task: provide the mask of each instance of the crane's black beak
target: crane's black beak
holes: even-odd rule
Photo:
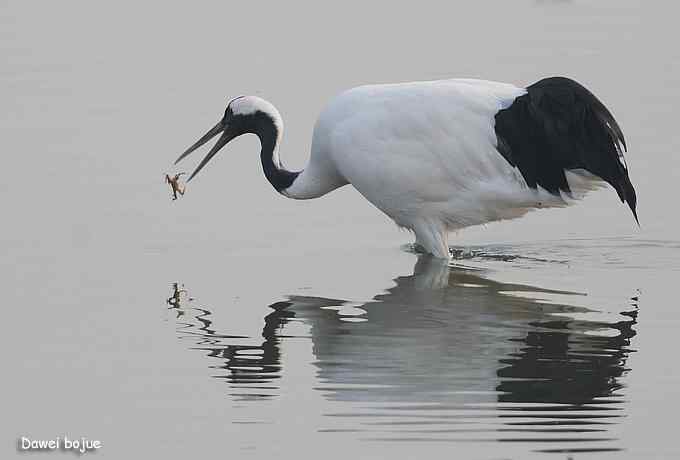
[[[200,163],[192,173],[187,181],[188,183],[203,168],[218,151],[232,139],[237,136],[227,123],[222,120],[211,129],[194,144],[181,154],[175,162],[176,164],[197,149],[221,132],[222,132],[222,136],[217,141],[206,156]]]

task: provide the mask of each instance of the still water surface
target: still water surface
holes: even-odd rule
[[[679,324],[680,222],[673,192],[680,173],[680,134],[675,127],[680,76],[675,5],[623,1],[422,2],[404,9],[389,3],[316,5],[215,2],[201,6],[161,3],[99,4],[69,1],[53,3],[12,2],[0,7],[2,130],[4,159],[0,275],[4,297],[2,428],[5,457],[15,454],[18,437],[85,436],[103,442],[98,458],[191,458],[221,455],[230,458],[633,458],[679,458],[675,427],[680,385],[675,340]],[[411,240],[348,187],[314,202],[292,202],[276,195],[261,175],[255,138],[237,139],[173,203],[163,180],[177,154],[216,121],[230,97],[247,92],[271,99],[283,113],[287,128],[282,155],[291,167],[303,167],[315,116],[332,95],[356,84],[459,76],[502,80],[525,84],[555,73],[581,79],[613,109],[631,147],[627,158],[639,196],[640,228],[612,190],[597,191],[576,208],[535,212],[521,220],[467,230],[451,238],[456,256],[449,265],[416,256],[407,244]]]
[[[172,296],[167,300],[179,339],[206,359],[212,376],[225,384],[224,392],[234,403],[236,417],[251,418],[253,406],[276,407],[276,400],[286,389],[288,348],[295,342],[310,341],[314,380],[309,390],[319,392],[328,403],[318,407],[319,433],[374,443],[474,443],[469,452],[500,449],[483,445],[491,442],[514,443],[520,454],[524,450],[546,453],[609,452],[624,449],[616,427],[627,414],[626,375],[630,372],[629,357],[634,351],[640,299],[639,289],[623,288],[609,298],[586,299],[584,293],[555,290],[494,280],[489,265],[508,265],[502,271],[541,269],[558,277],[575,269],[568,260],[541,259],[532,255],[555,252],[555,241],[547,249],[525,245],[509,247],[477,247],[461,249],[456,264],[449,265],[424,257],[418,259],[412,272],[399,277],[366,302],[297,294],[286,296],[268,305],[257,332],[243,335],[219,321],[209,305],[205,305],[182,285],[173,285]],[[279,415],[274,411],[256,423],[275,423]]]

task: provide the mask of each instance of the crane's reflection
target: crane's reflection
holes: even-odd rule
[[[637,298],[632,299],[614,321],[586,319],[593,310],[561,303],[540,301],[534,298],[571,294],[523,285],[495,282],[476,270],[442,264],[430,258],[420,257],[412,275],[395,278],[395,285],[362,304],[327,298],[295,296],[270,304],[258,344],[238,344],[245,336],[224,334],[213,326],[209,309],[187,305],[178,289],[168,300],[169,308],[177,312],[178,335],[191,339],[193,347],[220,361],[221,377],[244,399],[273,398],[278,394],[277,379],[286,374],[281,364],[282,347],[290,321],[301,322],[309,326],[319,384],[317,388],[329,400],[360,404],[363,411],[329,414],[333,417],[362,417],[362,427],[381,431],[383,439],[404,439],[411,435],[456,435],[461,421],[494,419],[494,441],[532,441],[531,435],[561,432],[560,442],[608,442],[613,440],[603,435],[603,427],[620,417],[621,390],[637,314]],[[617,450],[611,443],[605,446],[569,448],[569,444],[542,450],[548,452]]]
[[[212,312],[206,308],[194,306],[190,303],[193,299],[188,297],[188,293],[184,288],[180,289],[178,283],[173,283],[173,293],[166,301],[169,310],[175,311],[178,336],[182,339],[189,339],[193,344],[192,349],[205,351],[208,357],[224,360],[224,364],[210,367],[228,371],[227,375],[221,374],[214,377],[226,379],[233,387],[239,384],[259,384],[249,388],[269,389],[276,388],[263,386],[279,378],[281,369],[280,360],[280,330],[289,318],[294,317],[294,313],[287,310],[291,302],[277,302],[269,306],[273,311],[264,318],[265,325],[262,331],[263,341],[258,345],[227,344],[231,340],[250,339],[246,336],[220,333],[212,327]],[[252,394],[253,397],[266,397],[267,395]],[[185,319],[188,312],[189,318]]]

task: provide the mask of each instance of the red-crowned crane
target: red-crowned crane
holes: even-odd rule
[[[636,220],[636,196],[623,155],[626,145],[622,131],[609,111],[590,91],[571,79],[552,76],[524,88],[504,83],[467,79],[360,86],[340,94],[323,110],[314,127],[310,159],[304,170],[293,172],[284,168],[279,157],[283,128],[282,116],[272,104],[256,96],[241,96],[229,101],[223,119],[179,157],[179,161],[218,134],[223,134],[191,175],[190,181],[222,147],[237,136],[248,133],[257,134],[261,143],[261,160],[265,176],[280,194],[293,199],[314,199],[350,183],[369,201],[401,226],[415,232],[417,246],[437,257],[449,258],[448,233],[466,227],[521,216],[533,209],[565,206],[581,198],[589,191],[608,183],[629,206]]]

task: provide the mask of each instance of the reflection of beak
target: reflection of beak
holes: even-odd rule
[[[197,149],[221,132],[223,133],[216,143],[190,176],[187,182],[191,181],[192,179],[209,161],[220,149],[236,136],[229,126],[222,121],[220,121],[194,144],[183,153],[179,157],[175,162],[176,164]]]

